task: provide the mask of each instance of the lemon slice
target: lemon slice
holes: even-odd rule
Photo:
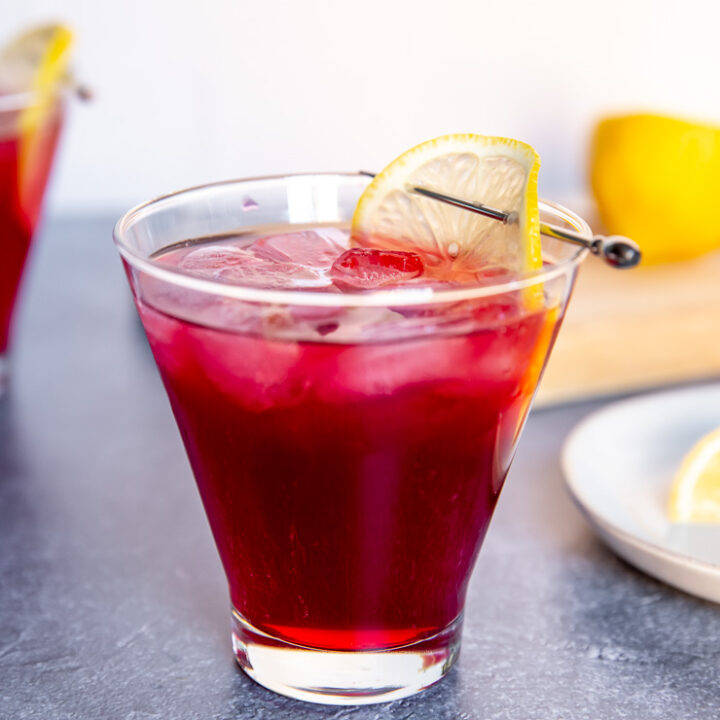
[[[529,145],[512,139],[468,134],[453,134],[427,141],[403,153],[374,178],[360,197],[352,221],[352,243],[356,245],[419,252],[430,274],[452,275],[494,264],[523,274],[542,267],[537,192],[539,156]],[[418,195],[407,190],[412,186],[420,186],[475,202],[480,202],[504,211],[518,213],[518,223],[507,224]]]
[[[683,462],[675,476],[669,497],[669,517],[672,522],[693,523],[720,523],[720,427],[701,439],[692,449]]]
[[[46,24],[20,34],[0,51],[0,65],[3,69],[3,74],[11,77],[20,90],[28,90],[35,94],[36,102],[24,109],[20,119],[20,128],[23,135],[33,132],[43,119],[57,87],[67,76],[73,33],[66,27],[59,24]]]

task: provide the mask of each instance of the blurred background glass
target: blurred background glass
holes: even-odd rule
[[[73,34],[61,26],[45,25],[16,36],[0,49],[0,258],[0,395],[7,384],[8,366],[7,359],[15,302],[32,240],[40,214],[46,185],[63,122],[69,59]]]

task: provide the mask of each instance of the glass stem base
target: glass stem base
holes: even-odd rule
[[[234,651],[238,662],[245,672],[258,683],[275,692],[298,700],[331,705],[359,705],[391,701],[415,694],[439,681],[451,668],[459,654],[462,624],[462,615],[439,633],[412,644],[400,647],[371,651],[335,651],[310,648],[293,644],[271,636],[253,627],[234,608],[232,614]]]
[[[4,352],[0,351],[0,398],[4,395],[8,387],[9,375],[9,361],[8,356]]]

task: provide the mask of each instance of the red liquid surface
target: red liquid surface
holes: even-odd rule
[[[0,252],[3,258],[0,264],[0,355],[8,348],[12,315],[32,237],[40,212],[45,188],[62,122],[61,113],[50,118],[36,132],[32,140],[32,150],[23,154],[21,138],[16,134],[0,137]]]
[[[470,573],[500,493],[542,364],[556,330],[555,313],[522,311],[521,306],[484,301],[471,312],[493,319],[468,333],[409,338],[391,341],[331,342],[324,317],[318,318],[316,340],[283,340],[207,327],[157,310],[135,284],[138,307],[182,435],[229,582],[232,605],[252,625],[276,637],[310,647],[340,650],[383,648],[411,643],[441,631],[461,613]]]

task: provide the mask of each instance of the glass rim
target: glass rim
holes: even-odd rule
[[[342,178],[363,178],[362,172],[314,172],[271,175],[232,179],[207,183],[164,194],[139,204],[127,211],[116,223],[113,230],[113,240],[122,258],[134,268],[159,280],[194,291],[252,303],[325,307],[363,307],[408,306],[446,303],[488,297],[531,287],[563,275],[570,269],[578,266],[589,252],[587,248],[580,246],[568,257],[515,279],[493,284],[465,284],[458,288],[439,289],[428,286],[419,286],[337,293],[326,293],[304,289],[273,289],[226,283],[196,276],[173,267],[160,265],[134,251],[126,240],[126,231],[132,224],[151,212],[154,206],[187,193],[250,182],[321,176],[332,176]],[[592,241],[592,231],[584,219],[572,211],[553,201],[539,199],[539,207],[556,214],[587,239]]]
[[[38,99],[42,93],[35,89],[26,89],[14,91],[7,93],[0,93],[0,115],[4,112],[14,112],[21,111],[38,103]],[[71,90],[66,85],[60,84],[52,91],[52,96],[57,97],[64,97],[68,95]]]
[[[32,105],[37,94],[31,90],[24,91],[15,91],[11,93],[4,94],[0,94],[0,112],[22,110]]]

